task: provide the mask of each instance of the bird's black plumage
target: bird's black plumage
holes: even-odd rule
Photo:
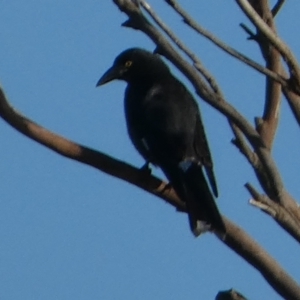
[[[192,232],[197,235],[209,229],[225,232],[225,227],[202,169],[205,169],[212,190],[216,198],[218,194],[211,156],[197,104],[193,97],[183,84],[171,74],[169,69],[159,56],[138,48],[133,48],[124,51],[116,58],[114,64],[98,81],[97,86],[104,84],[115,79],[123,80],[128,83],[125,94],[125,113],[128,132],[131,140],[135,147],[145,160],[161,168],[182,200],[186,202]]]

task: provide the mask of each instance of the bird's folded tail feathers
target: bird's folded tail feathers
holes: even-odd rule
[[[185,184],[187,189],[191,195],[190,199],[193,201],[188,201],[187,205],[192,207],[192,211],[194,211],[197,222],[196,221],[197,226],[194,230],[198,228],[200,233],[202,233],[201,227],[205,227],[203,223],[207,226],[211,225],[210,226],[209,230],[216,230],[222,233],[225,233],[226,229],[220,213],[216,204],[214,197],[206,179],[203,171],[202,166],[192,161],[189,162],[189,167],[185,169],[184,174]],[[198,223],[202,222],[202,224]]]
[[[212,192],[209,187],[201,166],[192,160],[186,160],[177,165],[179,166],[169,165],[161,166],[166,175],[181,199],[186,202],[191,230],[195,236],[199,236],[200,234],[210,230],[215,230],[222,234],[225,233],[225,226],[214,199]]]

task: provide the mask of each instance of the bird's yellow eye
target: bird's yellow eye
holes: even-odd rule
[[[132,65],[132,62],[133,61],[129,60],[125,62],[125,67],[128,68]]]

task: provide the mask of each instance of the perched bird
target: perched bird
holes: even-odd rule
[[[128,133],[133,144],[146,161],[161,168],[179,196],[186,204],[191,229],[195,236],[209,230],[215,230],[225,234],[225,227],[215,202],[213,193],[217,198],[218,194],[211,156],[197,104],[193,97],[184,85],[172,75],[168,67],[158,55],[138,48],[133,48],[124,51],[116,58],[112,67],[98,80],[97,87],[116,79],[123,80],[128,83],[125,94],[125,111]],[[212,191],[209,186],[204,175],[203,168],[205,169]]]

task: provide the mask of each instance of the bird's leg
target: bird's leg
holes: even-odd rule
[[[166,184],[164,188],[163,187],[163,192],[167,191],[168,190],[173,189],[173,187],[171,183],[169,182],[167,183]]]

